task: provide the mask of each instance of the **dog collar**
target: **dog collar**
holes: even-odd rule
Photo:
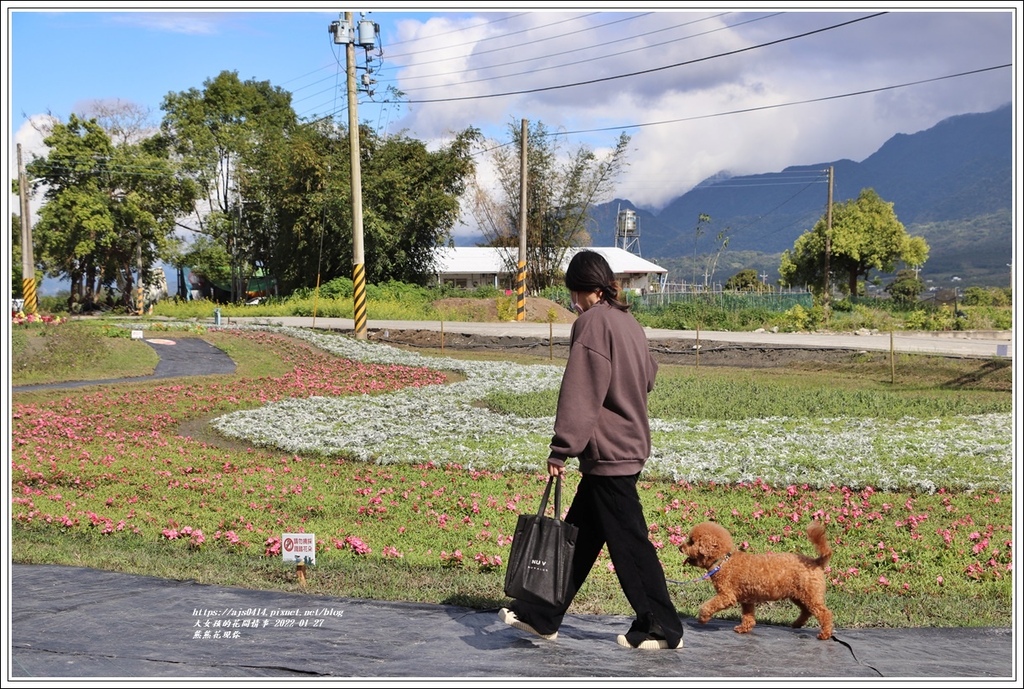
[[[708,579],[718,572],[723,564],[728,560],[732,553],[730,552],[725,556],[714,564],[715,565],[703,575],[695,579],[684,582],[670,579],[666,579],[666,582],[679,585],[697,583]]]
[[[730,552],[714,564],[712,568],[701,578],[703,579],[707,579],[715,575],[721,568],[724,563],[730,558],[732,553]]]

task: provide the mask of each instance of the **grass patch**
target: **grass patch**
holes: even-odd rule
[[[129,330],[107,322],[95,321],[66,321],[56,324],[35,324],[12,326],[12,384],[16,386],[151,375],[160,358],[151,347],[140,340],[131,339]]]
[[[813,418],[850,417],[897,419],[905,417],[927,418],[1011,412],[1013,399],[1003,391],[956,385],[957,380],[977,381],[984,376],[989,362],[974,360],[961,360],[955,365],[942,363],[943,375],[916,379],[909,384],[892,385],[880,382],[867,371],[805,370],[791,371],[662,366],[649,402],[652,418],[726,420],[779,417]],[[487,407],[495,412],[543,417],[555,415],[558,389],[525,393],[494,391],[484,398]],[[928,362],[922,361],[921,369],[928,370]],[[999,377],[1010,375],[1009,367]]]

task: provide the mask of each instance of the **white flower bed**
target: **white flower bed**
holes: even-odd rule
[[[453,384],[404,389],[394,393],[326,398],[287,399],[257,409],[234,412],[215,419],[212,426],[225,435],[294,453],[344,454],[379,463],[455,463],[468,469],[498,471],[543,471],[554,418],[498,415],[473,404],[492,391],[527,392],[559,387],[562,367],[428,357],[378,343],[302,328],[274,328],[348,359],[372,363],[405,365],[460,372],[467,380]],[[804,484],[819,488],[835,485],[889,489],[900,487],[930,492],[941,486],[960,489],[1012,490],[1012,419],[1007,413],[938,420],[841,418],[831,419],[756,418],[739,421],[683,421],[652,419],[653,450],[646,473],[691,482],[744,483],[760,479],[775,485]]]

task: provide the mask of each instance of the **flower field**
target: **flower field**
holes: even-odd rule
[[[388,588],[381,577],[405,582],[409,572],[457,572],[464,594],[499,601],[502,565],[518,513],[535,510],[545,482],[542,470],[553,419],[544,408],[509,414],[480,403],[496,392],[528,399],[558,389],[561,367],[430,357],[326,332],[269,328],[221,328],[203,335],[220,347],[258,350],[283,362],[282,374],[224,376],[17,395],[11,406],[11,514],[16,562],[35,539],[63,538],[72,550],[99,543],[126,551],[163,552],[168,559],[204,556],[280,564],[280,534],[311,531],[317,538],[317,567],[324,577],[370,566],[384,597],[433,601],[432,586]],[[714,518],[727,526],[743,549],[811,551],[803,530],[810,519],[824,520],[835,551],[829,574],[833,594],[851,602],[837,605],[837,617],[846,625],[953,623],[967,601],[983,612],[962,625],[1009,620],[1013,586],[1013,457],[1011,412],[992,411],[968,415],[712,419],[657,417],[652,420],[655,450],[640,487],[652,536],[671,580],[687,582],[701,573],[685,566],[677,548],[694,522]],[[623,609],[609,561],[603,555],[578,604],[611,613]],[[184,421],[204,419],[243,450],[178,435]],[[683,611],[709,593],[705,586],[679,586]]]

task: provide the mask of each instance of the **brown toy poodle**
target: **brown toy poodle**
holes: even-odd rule
[[[717,593],[699,608],[698,621],[703,625],[715,614],[739,603],[742,610],[741,623],[733,629],[738,633],[749,633],[755,625],[754,606],[764,602],[789,599],[799,607],[800,613],[791,627],[801,628],[813,614],[822,628],[817,638],[824,640],[832,637],[833,617],[825,602],[826,587],[824,569],[832,554],[821,521],[812,521],[806,532],[819,554],[817,558],[793,553],[774,553],[754,554],[736,551],[730,533],[718,523],[707,522],[696,525],[689,534],[687,542],[679,547],[688,564],[707,570],[706,578],[710,579]]]

